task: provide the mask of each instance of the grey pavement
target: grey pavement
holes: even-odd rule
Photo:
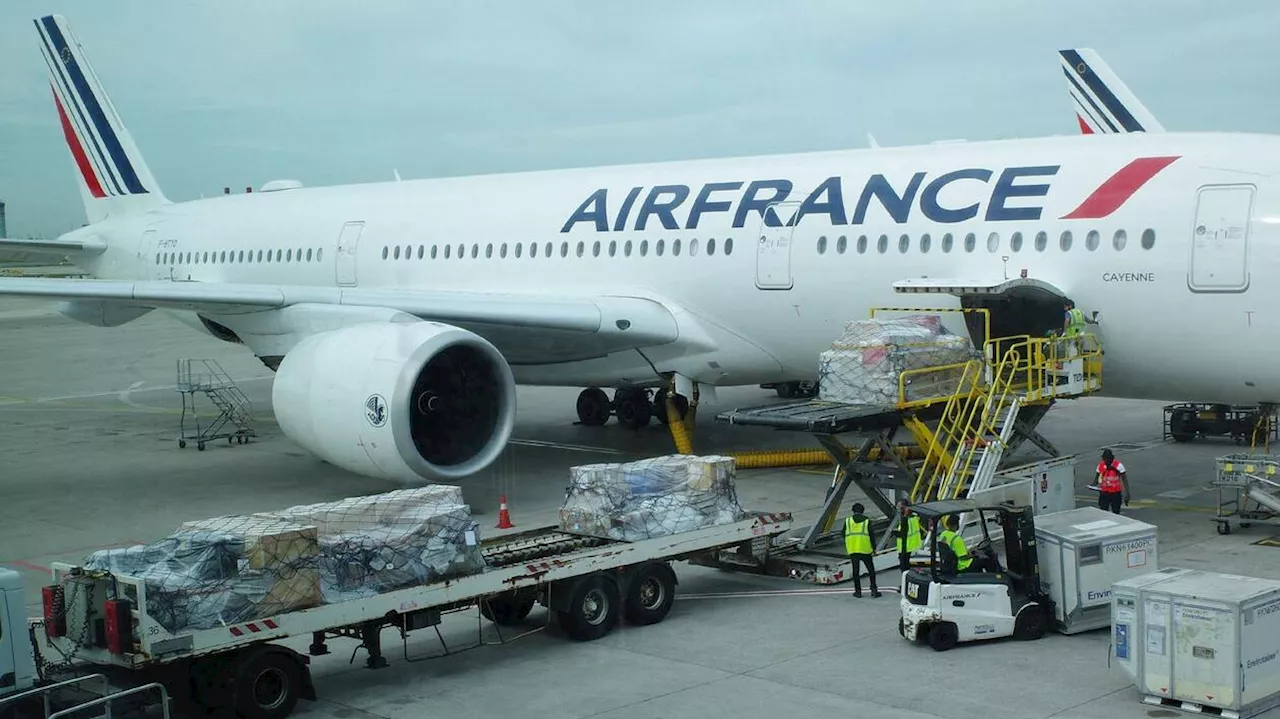
[[[383,635],[391,667],[374,672],[347,662],[354,645],[333,641],[334,654],[313,660],[320,700],[300,703],[298,716],[329,717],[653,717],[871,715],[888,719],[933,717],[1106,718],[1173,716],[1166,710],[1142,705],[1128,678],[1108,666],[1108,631],[1023,643],[997,640],[940,653],[905,643],[897,633],[897,594],[855,600],[846,592],[677,564],[681,594],[666,622],[646,628],[624,627],[597,642],[576,643],[543,626],[548,614],[538,606],[527,620],[526,635],[499,643],[498,633],[472,610],[447,616],[441,629],[449,650],[475,649],[436,659],[407,663],[392,631]],[[79,325],[52,312],[51,302],[0,302],[0,563],[23,571],[33,613],[49,561],[78,561],[96,548],[148,541],[172,531],[182,521],[388,491],[398,485],[358,477],[319,461],[282,435],[271,419],[270,372],[244,349],[201,334],[158,312],[114,330]],[[1280,578],[1280,549],[1254,543],[1280,531],[1260,525],[1219,537],[1214,528],[1213,458],[1239,449],[1226,439],[1175,445],[1161,443],[1161,403],[1091,398],[1057,406],[1039,428],[1066,453],[1082,453],[1076,488],[1083,505],[1093,498],[1084,488],[1100,447],[1123,442],[1140,446],[1116,451],[1129,470],[1134,500],[1129,514],[1160,526],[1161,564]],[[575,390],[520,388],[515,440],[494,467],[462,483],[486,534],[494,534],[498,495],[505,492],[517,530],[554,523],[572,465],[673,453],[671,437],[657,424],[639,432],[575,425]],[[174,389],[177,361],[181,357],[215,358],[240,382],[254,402],[260,438],[245,446],[215,442],[203,453],[176,445],[182,399]],[[716,410],[771,401],[772,394],[754,387],[720,391],[718,405],[701,407],[694,435],[694,450],[704,453],[818,446],[810,436],[714,423]],[[814,516],[823,501],[828,469],[741,470],[737,487],[748,509],[793,511],[799,523]],[[410,634],[406,647],[411,657],[427,657],[442,650],[430,631]],[[880,575],[881,586],[897,586],[896,570]],[[750,596],[752,591],[781,589],[791,593]],[[1029,461],[1042,456],[1028,447],[1019,453]]]

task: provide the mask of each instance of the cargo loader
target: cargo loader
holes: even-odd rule
[[[355,639],[366,651],[368,669],[387,667],[381,643],[382,630],[393,627],[402,639],[411,631],[438,627],[442,614],[475,607],[491,623],[501,626],[522,622],[537,602],[550,610],[564,634],[585,642],[607,635],[621,618],[635,627],[661,622],[671,610],[677,579],[671,563],[711,552],[731,551],[746,557],[766,551],[774,538],[791,530],[791,514],[747,512],[742,520],[636,541],[623,541],[575,533],[553,525],[475,543],[484,559],[483,570],[383,593],[262,616],[210,628],[172,632],[165,628],[166,618],[149,611],[148,594],[154,587],[144,578],[58,563],[52,566],[52,583],[42,588],[43,617],[24,621],[22,578],[14,571],[0,569],[0,716],[20,708],[20,716],[48,716],[60,707],[142,699],[159,700],[165,717],[186,707],[209,711],[229,709],[245,719],[278,719],[291,715],[299,699],[315,700],[317,693],[309,671],[310,656],[327,654],[330,639]],[[312,640],[307,655],[275,642],[298,636]]]

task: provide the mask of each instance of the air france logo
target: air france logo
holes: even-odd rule
[[[365,412],[366,418],[373,427],[379,428],[385,425],[388,417],[387,404],[385,399],[377,394],[373,394],[367,399],[365,405]]]

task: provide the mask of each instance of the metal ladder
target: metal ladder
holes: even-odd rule
[[[257,436],[251,424],[252,403],[240,388],[215,360],[183,358],[177,362],[177,391],[183,395],[183,412],[180,422],[179,448],[185,448],[188,441],[196,441],[198,450],[203,451],[207,442],[215,439],[226,438],[229,444],[246,444],[250,438]],[[204,394],[219,412],[212,422],[202,427],[196,408],[195,394]],[[195,423],[195,434],[188,433],[186,425],[188,411]]]

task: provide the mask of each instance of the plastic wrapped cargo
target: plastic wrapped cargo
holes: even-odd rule
[[[861,320],[847,323],[841,337],[819,356],[819,398],[825,401],[892,408],[899,403],[900,379],[905,372],[910,372],[904,385],[906,402],[947,397],[955,392],[963,375],[963,363],[981,359],[981,355],[968,338],[949,332],[938,315],[915,315],[902,318]],[[918,370],[949,365],[953,367],[930,372],[912,372]]]
[[[738,501],[734,484],[735,462],[732,457],[718,456],[670,455],[622,464],[597,464],[572,467],[565,502],[560,511],[560,527],[566,531],[627,541],[636,541],[740,521],[747,515]]]
[[[310,607],[374,595],[444,578],[477,573],[486,568],[479,546],[478,529],[458,487],[431,485],[370,496],[288,508],[280,511],[213,518],[185,523],[172,535],[147,545],[96,552],[87,559],[84,567],[136,577],[146,581],[148,611],[169,631],[198,630]]]

